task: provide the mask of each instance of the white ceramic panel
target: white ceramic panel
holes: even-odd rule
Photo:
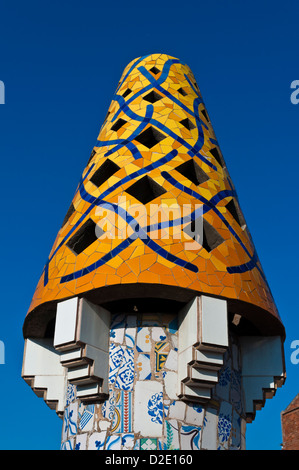
[[[80,299],[78,328],[77,335],[77,340],[83,343],[108,351],[109,345],[110,321],[110,312],[99,306],[93,304],[85,299]]]
[[[55,408],[57,412],[63,412],[65,404],[64,401],[65,376],[35,376],[33,385],[35,389],[40,390],[44,390],[44,400],[54,402],[56,403]]]
[[[199,339],[198,330],[198,297],[196,297],[183,308],[179,313],[179,339],[178,343],[179,351],[182,352],[187,348],[197,343]]]
[[[60,363],[60,356],[53,347],[51,339],[31,339],[27,338],[25,342],[22,376],[48,375],[64,375],[64,370]]]
[[[76,332],[78,301],[79,301],[77,297],[57,303],[57,307],[54,338],[54,346],[58,348],[62,346],[70,343],[74,343],[76,339]]]
[[[201,343],[214,345],[217,347],[228,347],[228,336],[227,313],[227,304],[225,300],[217,299],[205,296],[201,296]]]
[[[213,450],[217,449],[217,429],[218,421],[217,410],[211,408],[207,408],[205,415],[205,424],[203,428],[202,435],[202,449],[209,450]]]
[[[163,384],[157,381],[137,381],[135,388],[134,413],[134,429],[135,433],[141,432],[141,435],[152,437],[162,437],[163,433],[162,427],[163,417],[163,404],[162,400],[163,394]]]

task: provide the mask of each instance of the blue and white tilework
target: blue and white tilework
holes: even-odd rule
[[[121,363],[118,369],[118,373],[115,382],[115,388],[123,390],[132,390],[134,382],[134,350],[130,348],[126,348],[124,352]]]
[[[87,433],[81,433],[83,434],[78,434],[76,437],[75,450],[86,450],[87,442]]]
[[[225,362],[219,373],[219,381],[212,391],[212,398],[207,405],[178,400],[177,393],[178,344],[179,329],[176,315],[166,314],[157,314],[145,315],[137,313],[127,315],[121,314],[113,315],[110,334],[109,359],[109,397],[101,403],[82,404],[76,397],[76,387],[69,385],[66,394],[67,404],[64,416],[61,448],[83,450],[87,449],[100,450],[157,450],[239,449],[244,448],[245,421],[242,406],[241,371],[239,365],[239,351],[235,337],[231,337],[231,346],[225,356]]]
[[[141,380],[150,380],[152,376],[151,361],[151,359],[150,354],[144,353],[139,353],[137,359],[137,363],[138,379]]]
[[[86,432],[91,430],[93,426],[93,422],[95,407],[93,404],[87,405],[80,403],[79,410],[79,429]]]
[[[67,386],[66,399],[66,406],[67,406],[76,399],[76,386],[72,384],[69,383]]]

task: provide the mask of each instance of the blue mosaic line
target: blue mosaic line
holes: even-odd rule
[[[188,149],[188,154],[193,157],[195,155],[199,158],[206,164],[212,168],[217,171],[217,167],[211,163],[208,159],[199,153],[201,149],[203,142],[204,137],[202,131],[198,126],[198,138],[196,143],[193,147],[188,143],[181,137],[176,134],[166,126],[161,123],[155,119],[151,119],[147,115],[145,118],[137,114],[130,109],[128,105],[125,101],[123,97],[117,96],[116,100],[122,103],[122,109],[125,115],[126,115],[130,118],[147,124],[149,122],[156,127]],[[97,144],[94,145],[100,147],[107,145],[112,145],[119,144],[118,147],[115,147],[105,154],[106,157],[110,155],[119,149],[122,145],[126,145],[128,148],[128,143],[130,140],[130,145],[135,145],[131,142],[138,134],[140,130],[141,133],[141,127],[139,126],[137,130],[131,135],[129,139],[124,140],[102,141],[97,141]],[[200,120],[197,111],[196,121]]]
[[[144,118],[143,117],[140,124],[137,128],[131,135],[129,138],[124,140],[122,139],[118,145],[112,149],[108,151],[105,155],[105,158],[109,156],[123,147],[123,146],[128,144],[133,140],[143,131],[146,126],[150,121],[152,117],[154,109],[153,105],[148,105],[146,109],[146,114]]]
[[[78,189],[80,192],[81,197],[91,204],[85,212],[74,225],[60,243],[46,263],[44,270],[44,285],[46,285],[48,281],[48,266],[50,262],[53,258],[61,246],[68,240],[70,236],[83,221],[90,212],[95,206],[97,201],[103,200],[106,197],[112,192],[120,186],[131,180],[165,164],[175,157],[178,153],[177,150],[172,150],[172,151],[155,162],[129,175],[116,183],[105,191],[97,198],[91,195],[86,192],[84,186],[84,182],[94,166],[94,164],[90,167],[84,177],[80,179],[79,187]]]
[[[162,172],[162,176],[174,186],[178,188],[182,191],[201,201],[204,205],[203,209],[205,213],[212,209],[220,218],[235,238],[251,260],[251,262],[245,263],[244,268],[250,266],[250,270],[251,269],[256,266],[257,261],[257,257],[254,251],[253,255],[251,255],[245,246],[240,238],[223,215],[217,208],[215,205],[218,201],[216,196],[214,196],[214,201],[212,202],[208,200],[199,194],[195,191],[183,185],[177,181],[170,175],[166,171]],[[225,191],[229,195],[233,195],[233,191]],[[234,269],[238,269],[235,266]]]
[[[114,212],[117,212],[119,216],[123,218],[132,229],[132,223],[133,221],[135,230],[132,235],[122,242],[110,252],[105,255],[100,259],[90,265],[89,266],[75,272],[62,277],[60,282],[63,283],[79,278],[95,270],[109,261],[133,243],[137,239],[139,239],[152,250],[161,256],[177,265],[185,268],[193,272],[198,272],[198,267],[189,262],[181,259],[170,253],[151,239],[132,216],[124,209],[115,204],[104,201],[98,201],[97,205],[103,204],[107,207],[111,206]]]
[[[242,265],[235,266],[229,267],[227,269],[228,273],[232,274],[235,273],[243,273],[249,270],[252,270],[256,265],[258,261],[257,253],[255,251],[250,261],[247,262]]]
[[[150,55],[145,55],[136,60],[132,65],[128,71],[125,75],[123,79],[119,85],[118,86],[116,92],[117,93],[126,79],[132,71],[138,64],[149,56]]]
[[[173,63],[177,63],[180,61],[171,59],[166,62],[163,68],[161,75],[157,81],[144,67],[140,67],[138,70],[142,72],[145,77],[150,81],[150,87],[148,86],[134,94],[127,102],[122,96],[116,95],[113,99],[119,103],[119,108],[112,120],[113,123],[118,116],[121,110],[122,111],[131,118],[142,122],[142,125],[138,127],[129,139],[121,140],[121,139],[106,141],[97,141],[94,147],[101,147],[103,146],[118,145],[107,152],[104,156],[109,156],[123,146],[126,146],[141,132],[148,122],[155,126],[161,130],[188,149],[188,154],[192,157],[195,155],[212,168],[217,171],[217,167],[210,162],[209,160],[199,153],[204,142],[204,135],[201,126],[207,127],[204,122],[199,118],[198,109],[199,104],[203,102],[202,99],[196,91],[197,97],[194,101],[193,106],[194,110],[192,111],[179,100],[172,95],[160,85],[161,81],[164,81],[168,75],[170,67]],[[129,104],[139,96],[154,87],[157,88],[166,96],[184,109],[196,119],[198,134],[198,138],[196,144],[192,146],[179,136],[177,135],[166,126],[154,119],[151,120],[151,116],[142,117],[133,112],[129,107]],[[194,88],[188,77],[185,74],[185,76],[193,90]]]

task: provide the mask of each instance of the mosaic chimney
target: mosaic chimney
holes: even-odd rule
[[[134,60],[125,68],[75,193],[43,270],[23,325],[25,340],[22,377],[62,420],[61,449],[146,450],[246,449],[246,423],[253,421],[257,412],[285,381],[285,368],[283,350],[285,331],[268,285],[198,86],[189,67],[179,60],[164,54],[152,54]]]

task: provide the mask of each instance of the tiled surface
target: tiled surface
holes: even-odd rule
[[[102,287],[121,284],[142,283],[184,287],[199,292],[243,301],[265,309],[275,316],[278,314],[249,234],[239,209],[238,199],[222,159],[220,150],[195,80],[189,68],[178,60],[163,54],[154,54],[132,61],[124,71],[88,163],[84,170],[70,209],[58,234],[33,297],[29,312],[50,301],[56,301]],[[180,208],[189,204],[189,220],[182,222],[170,213],[162,214],[161,224],[155,227],[147,213],[152,204],[170,206],[175,203]],[[206,240],[194,241],[187,234],[189,225],[199,215],[194,211],[199,204],[202,210]],[[89,221],[85,227],[86,242],[83,247],[73,242],[82,226]],[[108,211],[104,227],[97,229],[98,238],[94,236],[94,225],[101,222],[103,203]],[[143,331],[136,340],[143,352],[148,352],[145,335]],[[135,216],[131,209],[138,204],[147,211],[145,215]],[[126,345],[131,347],[134,340],[129,332]],[[119,201],[119,197],[126,198],[125,207]],[[114,231],[112,239],[106,236],[109,231]],[[97,172],[105,163],[105,168]]]
[[[164,450],[229,449],[239,449],[244,446],[245,422],[242,405],[238,345],[232,336],[229,348],[225,356],[225,363],[221,371],[218,385],[213,390],[212,399],[205,407],[195,403],[179,401],[176,395],[177,383],[177,352],[176,348],[178,332],[174,315],[157,314],[155,318],[141,314],[133,316],[113,316],[110,340],[110,353],[109,398],[101,404],[82,404],[76,397],[76,387],[69,384],[66,392],[67,402],[63,424],[61,449],[116,450],[122,449],[149,450],[160,449]],[[140,338],[140,342],[136,341],[132,347],[128,346],[126,337],[129,331],[130,336]],[[165,355],[157,361],[157,350]],[[142,348],[148,350],[143,353]]]

